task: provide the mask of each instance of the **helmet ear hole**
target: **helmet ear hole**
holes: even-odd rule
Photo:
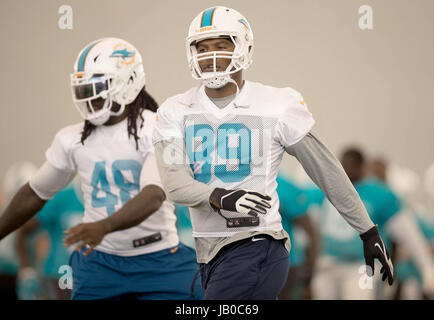
[[[134,71],[132,75],[129,77],[128,84],[132,84],[134,81],[136,77],[136,72]]]

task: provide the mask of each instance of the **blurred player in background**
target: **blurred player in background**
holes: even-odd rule
[[[75,180],[72,183],[55,195],[53,199],[49,200],[37,214],[35,218],[42,234],[46,240],[46,244],[44,252],[43,262],[36,271],[40,275],[41,291],[40,298],[52,300],[66,300],[70,298],[71,290],[67,288],[62,289],[59,285],[59,279],[63,274],[61,267],[68,266],[69,260],[72,250],[64,247],[62,240],[64,231],[80,223],[83,217],[84,210],[81,193],[79,186]],[[20,260],[22,264],[26,263],[30,254],[25,245],[29,234],[28,229],[21,228],[18,234],[17,241],[21,247]]]
[[[423,262],[414,259],[412,254],[408,248],[404,246],[397,246],[395,269],[397,282],[395,294],[391,295],[394,299],[434,299],[434,264],[432,252],[434,248],[434,214],[429,208],[429,188],[423,189],[421,180],[417,174],[410,169],[395,165],[389,165],[384,159],[376,158],[369,163],[368,170],[368,174],[376,177],[380,180],[389,185],[395,192],[401,196],[408,206],[407,217],[407,228],[414,229],[418,229],[409,234],[403,234],[402,237],[407,237],[420,238],[420,241],[426,243],[425,247],[431,247],[425,250]],[[400,229],[395,231],[399,233]],[[429,263],[430,259],[433,263]]]
[[[363,267],[363,249],[358,240],[358,235],[353,230],[343,223],[335,209],[329,201],[325,200],[317,219],[321,227],[322,241],[321,257],[317,271],[314,277],[314,295],[316,299],[368,299],[383,298],[379,295],[377,279],[370,285],[364,286],[361,280],[364,272]],[[341,157],[341,162],[344,169],[364,203],[371,218],[378,226],[379,231],[385,241],[386,246],[390,248],[392,239],[398,244],[412,249],[414,257],[420,261],[425,261],[424,255],[426,251],[423,242],[415,233],[409,222],[405,206],[388,186],[376,178],[366,176],[366,163],[364,154],[357,148],[349,148],[344,151]],[[372,272],[367,270],[368,275]]]
[[[280,300],[310,299],[312,295],[311,290],[311,281],[319,251],[319,233],[316,226],[312,221],[308,213],[309,203],[306,194],[287,177],[280,173],[276,180],[278,185],[276,190],[279,197],[280,206],[279,211],[282,217],[282,226],[291,238],[291,249],[289,257],[290,266],[286,283],[279,295]]]
[[[44,207],[35,217],[26,222],[23,226],[0,242],[0,247],[4,248],[8,246],[10,251],[7,270],[14,270],[18,268],[18,273],[16,290],[19,299],[30,300],[53,299],[57,300],[69,298],[70,290],[60,290],[58,280],[60,275],[58,271],[60,266],[68,264],[70,252],[62,245],[63,231],[77,224],[81,221],[84,209],[76,194],[75,190],[72,184],[64,190],[60,192],[51,200]],[[30,180],[31,176],[37,172],[37,167],[29,162],[19,162],[10,167],[5,176],[4,185],[8,201],[10,201],[14,194]],[[4,259],[0,258],[4,262],[0,265],[5,266]],[[5,290],[5,285],[1,285],[2,289]],[[7,297],[6,293],[1,297]]]
[[[253,46],[253,33],[247,19],[237,11],[227,7],[212,7],[199,13],[190,24],[186,45],[189,66],[194,78],[202,81],[202,85],[170,98],[159,108],[154,140],[160,175],[169,200],[189,207],[198,261],[201,265],[201,275],[205,299],[276,299],[284,285],[288,274],[290,242],[288,234],[282,228],[276,179],[284,151],[296,157],[311,177],[325,192],[345,219],[361,235],[368,265],[373,265],[375,257],[381,260],[384,277],[391,284],[393,280],[393,267],[376,228],[337,159],[311,132],[314,121],[301,94],[292,88],[278,88],[243,80],[243,72],[252,64]]]
[[[36,248],[38,244],[35,238],[31,238],[31,243],[26,243],[29,247],[32,253],[32,257],[27,262],[29,269],[20,268],[19,259],[20,248],[16,246],[17,231],[9,235],[0,242],[0,296],[6,300],[29,297],[24,295],[22,289],[27,279],[27,284],[32,283],[31,287],[38,289],[39,283],[36,278],[36,273],[30,266],[35,264],[37,259],[36,254]],[[2,215],[5,207],[12,199],[13,195],[24,185],[37,170],[37,167],[32,163],[28,161],[22,161],[14,164],[7,170],[2,182],[3,196],[3,202],[0,210],[0,216]],[[29,221],[22,229],[31,228],[34,223]]]
[[[201,297],[200,284],[193,288],[189,288],[198,268],[193,250],[179,242],[175,225],[174,206],[167,201],[158,176],[151,139],[156,117],[157,104],[145,89],[145,77],[141,55],[134,46],[124,40],[115,38],[104,38],[92,42],[79,53],[71,79],[73,101],[85,121],[62,129],[58,132],[46,154],[47,160],[35,175],[16,194],[0,219],[0,240],[22,225],[43,208],[45,203],[71,182],[78,172],[80,177],[85,209],[83,223],[66,231],[65,246],[79,243],[70,259],[73,275],[72,299],[188,299]]]

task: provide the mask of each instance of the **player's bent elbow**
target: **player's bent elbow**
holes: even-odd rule
[[[178,189],[169,190],[165,189],[167,196],[168,200],[174,203],[183,205],[189,202],[186,198],[188,194],[184,191],[182,191]]]
[[[179,203],[183,200],[179,198],[181,197],[178,197],[176,192],[172,192],[168,191],[167,194],[167,196],[168,200],[174,203]]]
[[[158,210],[166,199],[166,195],[162,188],[156,185],[150,185],[145,188],[146,189],[145,193],[149,193],[149,197],[153,200],[151,200],[149,205],[153,210],[151,211],[155,211]]]

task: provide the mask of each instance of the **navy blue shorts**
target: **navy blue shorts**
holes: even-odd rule
[[[176,247],[138,256],[124,257],[105,253],[95,250],[87,257],[82,254],[84,248],[81,252],[73,251],[69,263],[72,268],[73,278],[73,286],[71,298],[75,300],[104,299],[128,299],[167,300],[202,299],[202,290],[199,280],[195,282],[194,290],[191,289],[192,282],[199,268],[194,249],[181,243]],[[192,290],[194,298],[191,294]]]
[[[284,240],[277,240],[268,235],[260,234],[253,237],[241,240],[230,244],[221,249],[217,255],[207,264],[201,264],[201,277],[205,300],[275,300],[285,284],[287,278],[289,267],[289,255],[284,245]]]

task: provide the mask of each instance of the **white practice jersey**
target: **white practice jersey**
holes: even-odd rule
[[[271,208],[266,215],[259,215],[259,226],[229,227],[226,220],[210,208],[190,208],[194,237],[229,237],[239,232],[249,231],[282,230],[278,196],[276,190],[276,179],[285,148],[298,142],[308,133],[314,124],[314,120],[300,93],[290,88],[276,88],[252,82],[246,81],[237,98],[223,109],[219,109],[207,96],[203,86],[193,88],[183,94],[168,98],[158,110],[158,117],[153,140],[154,144],[160,141],[176,138],[184,139],[187,159],[195,179],[210,186],[228,189],[247,189],[272,196]],[[221,213],[227,218],[238,218],[249,217],[236,212],[222,210]],[[170,152],[164,152],[164,161],[174,161],[170,156]]]
[[[110,126],[97,126],[84,142],[84,146],[80,141],[83,123],[66,127],[58,132],[52,144],[46,153],[47,161],[56,168],[64,171],[78,173],[81,179],[81,188],[83,193],[85,210],[83,222],[93,222],[103,219],[119,210],[124,204],[140,192],[140,177],[143,164],[151,159],[155,162],[154,150],[152,144],[152,134],[155,124],[156,114],[144,109],[143,116],[145,120],[143,127],[139,129],[140,119],[138,121],[138,151],[134,137],[128,137],[127,118],[120,123]],[[124,256],[131,256],[153,252],[169,248],[178,245],[177,231],[175,226],[176,218],[173,204],[165,201],[160,208],[142,223],[132,228],[108,234],[95,249],[106,253]],[[148,184],[155,184],[161,186],[159,175],[151,174],[159,178],[146,181],[142,181],[142,187]],[[161,234],[161,240],[146,244],[149,236]],[[153,170],[158,170],[155,164]]]

